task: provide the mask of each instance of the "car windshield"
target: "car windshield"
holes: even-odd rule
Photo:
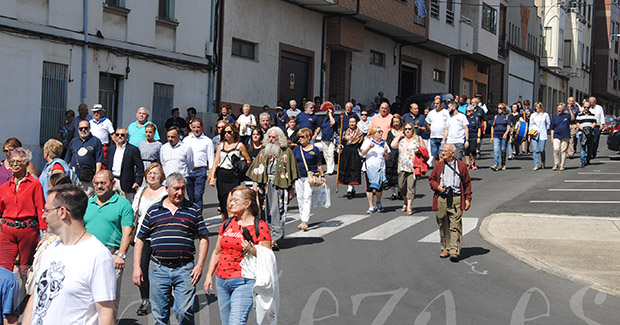
[[[614,117],[608,116],[606,117],[605,118],[605,122],[614,122]]]

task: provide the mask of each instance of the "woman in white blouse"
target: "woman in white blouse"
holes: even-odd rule
[[[243,104],[242,109],[243,114],[239,116],[236,123],[239,130],[241,141],[244,145],[248,143],[252,133],[252,130],[257,127],[257,123],[256,118],[253,114],[250,113],[250,108],[251,108],[249,104]]]
[[[160,201],[167,193],[164,186],[162,184],[165,179],[164,171],[161,165],[155,162],[150,164],[145,171],[145,181],[148,186],[139,188],[134,198],[132,206],[133,210],[139,215],[137,223],[134,225],[136,228],[136,237],[140,230],[140,226],[143,221],[147,211],[152,205]],[[137,315],[142,316],[147,315],[150,311],[148,271],[143,273],[144,280],[139,287],[141,297],[142,301],[137,311]],[[142,250],[141,267],[144,270],[148,270],[151,252],[150,247],[150,240],[144,240],[144,249]]]
[[[536,102],[534,105],[535,111],[530,118],[530,123],[529,127],[530,133],[535,129],[537,132],[536,136],[530,135],[534,162],[534,166],[533,170],[544,169],[545,161],[545,146],[547,138],[547,135],[550,124],[550,117],[545,111],[541,102]]]

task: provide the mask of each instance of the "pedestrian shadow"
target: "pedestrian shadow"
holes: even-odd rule
[[[517,166],[507,167],[506,165],[506,169],[509,170],[519,170],[523,168]]]
[[[307,237],[305,238],[283,238],[283,239],[279,241],[278,245],[280,249],[280,250],[293,248],[296,247],[316,244],[324,242],[324,239],[319,237]]]
[[[432,206],[422,206],[418,207],[414,206],[413,209],[414,213],[424,212],[428,212],[433,211]]]
[[[459,259],[461,260],[468,259],[466,258],[482,255],[484,255],[490,252],[490,250],[486,248],[478,247],[463,247],[460,252]]]
[[[118,325],[137,325],[144,324],[136,319],[130,318],[122,318],[124,319],[120,319],[115,323]]]
[[[476,177],[470,177],[470,180],[473,181],[478,181],[482,180],[482,178]]]
[[[209,294],[203,293],[201,294],[196,294],[196,298],[194,304],[194,308],[195,314],[196,314],[201,310],[210,305],[214,303],[218,300],[216,294]],[[214,283],[214,287],[215,289],[215,285]]]

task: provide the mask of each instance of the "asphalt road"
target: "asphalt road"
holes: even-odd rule
[[[601,204],[533,203],[529,201],[598,200],[618,200],[618,193],[608,192],[589,193],[552,191],[548,189],[573,189],[620,188],[617,183],[565,182],[569,180],[595,179],[599,180],[620,179],[620,175],[608,174],[618,170],[620,163],[611,161],[602,136],[600,157],[586,168],[569,168],[562,172],[551,172],[552,158],[551,145],[547,145],[547,170],[532,171],[531,156],[509,161],[507,171],[493,172],[488,168],[492,163],[492,147],[485,141],[480,170],[471,171],[474,196],[471,209],[464,214],[465,231],[461,261],[455,264],[438,257],[437,226],[431,206],[432,196],[426,176],[418,181],[414,216],[400,212],[400,201],[383,200],[386,213],[364,214],[368,207],[360,186],[356,198],[350,201],[343,197],[346,191],[344,186],[335,194],[335,175],[328,179],[332,192],[332,205],[329,209],[315,208],[310,221],[311,229],[304,233],[297,232],[296,200],[291,203],[285,239],[276,255],[280,273],[280,324],[585,324],[617,324],[620,318],[619,299],[533,269],[487,243],[479,235],[476,228],[484,217],[497,212],[525,212],[605,216],[618,216],[618,204]],[[124,273],[120,307],[120,324],[152,324],[151,316],[139,317],[134,314],[140,301],[138,290],[131,282],[131,267]],[[198,286],[197,324],[220,324],[217,295],[205,296],[201,280]],[[205,194],[205,212],[214,233],[218,226],[215,189],[209,188]],[[579,166],[578,158],[567,161],[567,167]],[[126,265],[132,266],[131,251]],[[585,172],[601,174],[578,174]]]

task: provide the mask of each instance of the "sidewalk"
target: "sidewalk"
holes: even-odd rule
[[[479,228],[479,232],[485,240],[535,268],[557,276],[562,277],[603,292],[620,297],[620,222],[620,218],[615,218],[507,213],[492,214],[484,219]]]

